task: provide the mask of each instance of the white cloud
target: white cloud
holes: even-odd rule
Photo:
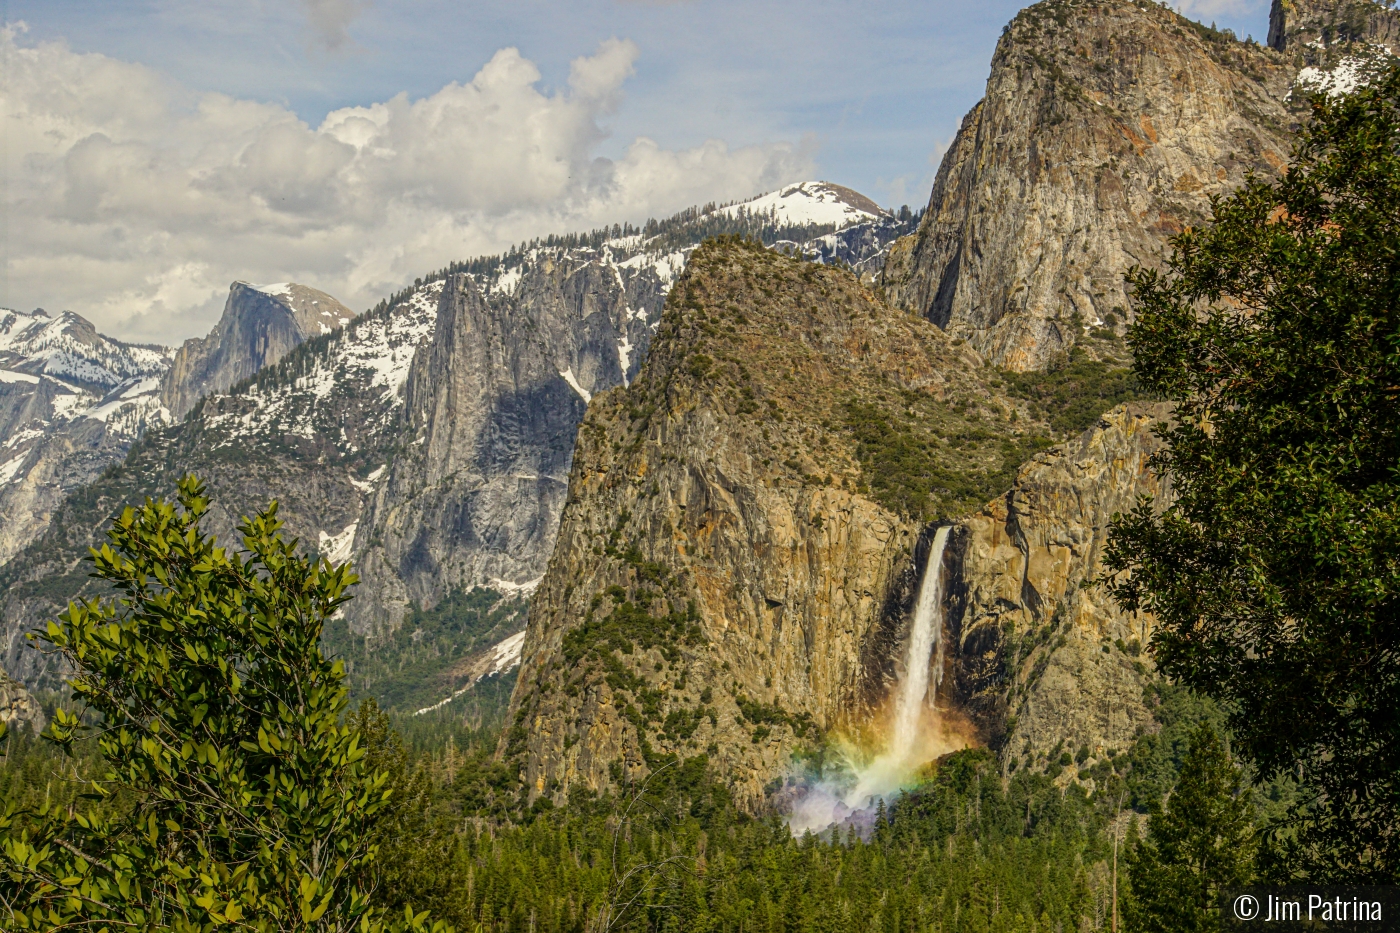
[[[0,305],[66,307],[90,317],[111,334],[171,343],[209,328],[232,280],[299,281],[327,290],[354,307],[366,307],[391,290],[454,259],[493,252],[527,237],[667,214],[691,203],[747,196],[811,174],[811,141],[731,149],[715,139],[689,150],[668,150],[639,137],[615,161],[597,157],[606,133],[598,121],[616,108],[639,51],[631,41],[613,39],[572,64],[567,89],[543,92],[538,69],[513,48],[499,50],[470,80],[414,101],[403,94],[379,103],[334,111],[314,128],[280,105],[192,92],[144,66],[72,51],[62,43],[23,44],[13,26],[0,33],[0,56],[8,65],[0,111],[6,136],[3,205],[8,224]]]

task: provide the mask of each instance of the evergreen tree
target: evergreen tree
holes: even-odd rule
[[[1313,798],[1291,863],[1316,879],[1392,881],[1400,878],[1400,518],[1400,87],[1398,71],[1376,85],[1331,102],[1320,98],[1287,175],[1274,184],[1253,179],[1231,198],[1215,203],[1213,224],[1178,236],[1167,274],[1139,270],[1132,276],[1138,319],[1130,334],[1139,381],[1178,405],[1156,468],[1169,476],[1177,499],[1163,511],[1145,503],[1116,523],[1105,565],[1120,577],[1113,593],[1124,608],[1151,611],[1160,621],[1151,647],[1162,672],[1222,703],[1238,748],[1263,780],[1295,774]]]
[[[1217,900],[1222,889],[1247,884],[1251,878],[1255,847],[1252,806],[1242,791],[1242,772],[1232,764],[1218,734],[1206,723],[1195,731],[1182,772],[1165,805],[1155,804],[1149,817],[1147,837],[1130,846],[1127,861],[1132,896],[1124,899],[1123,913],[1127,930],[1133,933],[1203,933],[1221,928]]]

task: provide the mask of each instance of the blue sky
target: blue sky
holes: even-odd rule
[[[818,177],[852,186],[888,206],[925,204],[939,154],[982,89],[998,35],[1023,4],[1014,0],[903,2],[712,0],[451,1],[447,0],[0,0],[0,20],[12,25],[5,43],[6,92],[33,113],[34,154],[16,143],[6,166],[7,213],[53,220],[23,242],[7,238],[0,305],[72,307],[117,334],[168,341],[204,331],[216,316],[229,278],[311,280],[354,306],[451,259],[534,235],[672,212],[698,198],[743,197],[800,177]],[[375,106],[384,132],[377,151],[412,152],[394,167],[366,169],[334,149],[365,142],[360,136],[327,138],[326,115]],[[1187,14],[1261,39],[1267,28],[1266,0],[1190,0]],[[445,125],[431,108],[477,120],[465,137],[431,148]],[[490,116],[492,107],[537,133],[527,139]],[[605,198],[585,176],[622,178]],[[325,187],[332,173],[354,173],[359,186]],[[73,151],[44,148],[56,125]],[[556,183],[539,180],[554,163],[566,166]],[[253,205],[238,223],[235,189]],[[181,193],[167,187],[176,175],[192,179]],[[465,182],[446,178],[459,157]]]

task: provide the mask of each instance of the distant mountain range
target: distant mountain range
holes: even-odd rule
[[[15,420],[15,435],[30,431],[40,448],[18,463],[0,495],[32,487],[44,490],[44,508],[10,509],[8,552],[0,576],[16,584],[2,602],[6,668],[33,682],[44,666],[18,637],[86,584],[79,560],[119,503],[168,492],[176,475],[192,470],[209,481],[217,502],[213,531],[229,537],[242,514],[276,497],[292,534],[327,554],[354,558],[364,578],[348,621],[360,635],[393,632],[413,611],[432,608],[447,595],[485,585],[506,594],[528,594],[544,573],[563,501],[577,425],[591,397],[634,378],[649,347],[666,295],[701,239],[718,234],[744,235],[822,261],[858,267],[872,278],[891,242],[914,229],[918,215],[893,216],[848,188],[808,181],[747,202],[693,208],[642,228],[618,227],[589,234],[553,237],[441,270],[358,317],[323,292],[289,283],[263,287],[234,282],[222,318],[208,337],[187,341],[179,350],[141,349],[148,369],[107,394],[132,393],[123,432],[88,454],[86,472],[61,471],[55,462],[75,454],[54,441],[65,429],[54,418]],[[44,380],[7,364],[0,399],[34,393]],[[83,366],[124,345],[98,337]],[[94,396],[83,409],[107,411]]]

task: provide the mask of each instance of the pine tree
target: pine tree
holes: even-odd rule
[[[1136,841],[1129,849],[1127,863],[1132,895],[1121,905],[1126,929],[1135,933],[1202,933],[1220,929],[1217,901],[1221,890],[1250,882],[1256,845],[1253,829],[1254,813],[1248,798],[1241,793],[1242,773],[1230,760],[1218,734],[1207,724],[1195,731],[1181,774],[1165,805],[1154,805],[1146,839]]]

